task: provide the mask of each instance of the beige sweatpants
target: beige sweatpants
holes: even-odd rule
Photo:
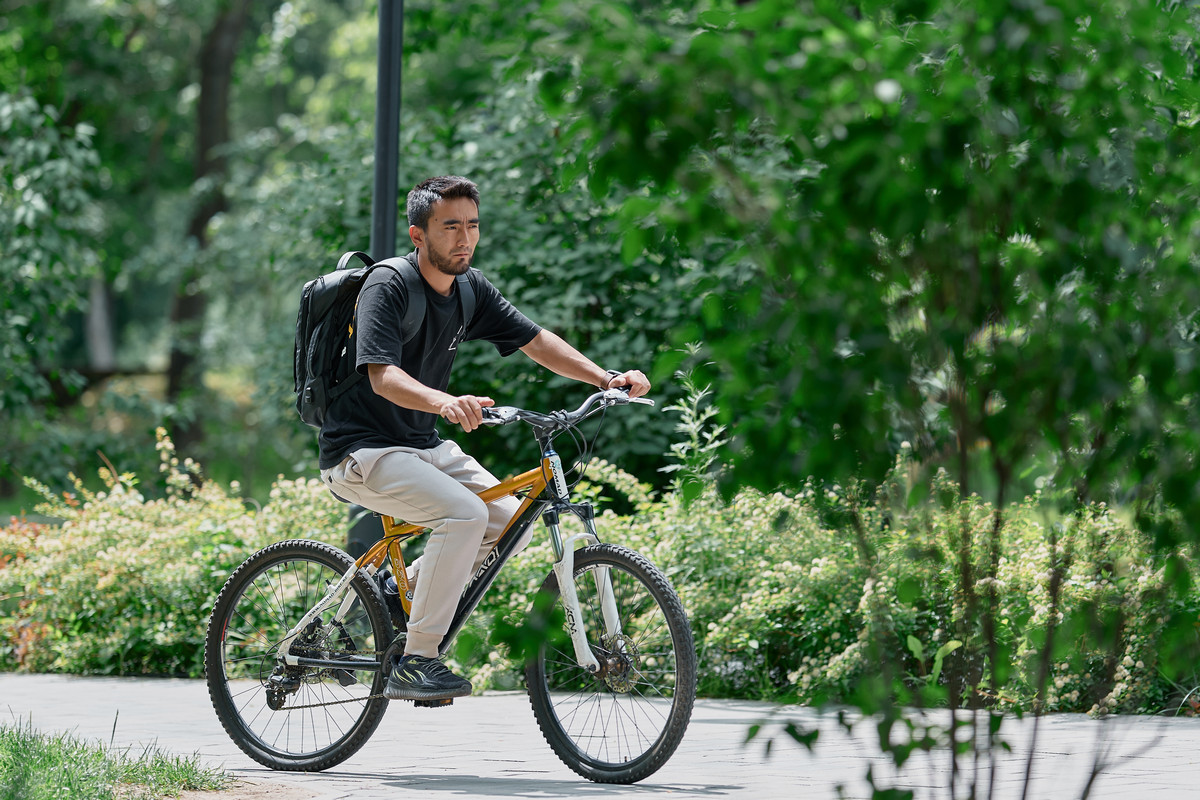
[[[518,498],[507,496],[487,505],[474,493],[500,482],[454,442],[445,441],[432,450],[402,447],[368,448],[355,451],[335,467],[320,472],[325,483],[339,497],[400,521],[430,528],[423,555],[412,563],[407,573],[415,583],[405,653],[435,658],[469,577],[475,573],[519,507]],[[532,525],[516,550],[524,549],[532,535]]]

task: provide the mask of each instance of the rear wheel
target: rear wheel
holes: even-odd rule
[[[314,541],[294,540],[277,543],[254,554],[235,571],[220,592],[210,619],[205,644],[205,668],[210,697],[225,730],[247,755],[270,769],[321,771],[340,763],[357,751],[376,729],[388,704],[381,696],[386,675],[380,669],[380,653],[391,639],[391,625],[373,581],[359,570],[343,597],[309,624],[289,645],[290,654],[308,663],[293,666],[284,662],[281,644],[289,631],[354,564],[350,556],[334,547]],[[343,617],[334,619],[340,607],[348,609]]]
[[[527,666],[526,677],[532,708],[547,742],[565,764],[580,775],[597,782],[634,783],[658,770],[678,747],[690,719],[696,688],[696,654],[686,614],[668,579],[644,557],[622,546],[604,544],[585,547],[574,554],[574,580],[588,642],[602,669],[594,676],[578,665],[571,642],[545,643]],[[611,580],[620,630],[610,634],[604,621],[599,589],[606,572]],[[541,589],[556,596],[561,590],[553,572]]]

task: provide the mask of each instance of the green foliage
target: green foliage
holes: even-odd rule
[[[228,779],[223,773],[201,766],[198,757],[180,758],[148,745],[141,753],[121,751],[84,741],[71,734],[47,736],[20,725],[0,724],[0,796],[10,800],[54,800],[67,797],[88,798],[92,800],[131,800],[177,796],[181,790],[219,790],[226,787]]]
[[[227,493],[215,481],[206,481],[197,489],[193,480],[200,468],[188,459],[179,460],[169,440],[160,432],[159,451],[167,487],[165,496],[153,500],[140,492],[135,477],[101,471],[106,490],[94,494],[78,483],[75,492],[58,497],[45,490],[48,503],[39,510],[63,521],[60,527],[18,522],[0,531],[0,645],[6,653],[5,662],[33,671],[109,674],[162,674],[200,676],[206,615],[225,580],[250,553],[274,541],[294,537],[343,539],[344,509],[318,481],[278,481],[268,503],[258,511],[236,496],[236,484]]]
[[[734,446],[728,479],[769,489],[815,476],[828,481],[883,480],[902,440],[911,441],[924,462],[953,465],[964,496],[985,468],[990,489],[1012,491],[1018,475],[1037,457],[1040,477],[1087,500],[1113,486],[1147,497],[1159,486],[1168,500],[1190,508],[1195,502],[1195,386],[1193,316],[1197,304],[1194,253],[1200,175],[1190,145],[1197,117],[1195,11],[1189,4],[1042,2],[892,4],[770,0],[628,7],[573,1],[550,4],[534,53],[556,65],[542,77],[542,91],[593,157],[576,166],[598,198],[621,202],[625,222],[648,238],[707,254],[703,311],[674,331],[676,342],[701,341],[718,368],[717,399]]]
[[[663,467],[661,471],[674,474],[672,488],[683,491],[687,498],[695,497],[714,478],[720,449],[728,443],[723,437],[726,427],[711,422],[718,413],[717,408],[708,402],[711,392],[711,386],[699,387],[690,372],[681,371],[675,375],[686,396],[663,410],[680,414],[675,433],[680,434],[680,440],[671,444],[670,454],[676,462]]]
[[[880,495],[864,503],[849,492],[809,486],[798,492],[765,494],[747,488],[725,502],[712,484],[688,503],[679,489],[657,497],[650,486],[607,462],[595,461],[578,493],[601,503],[597,523],[602,537],[642,551],[668,575],[689,611],[700,657],[700,691],[707,696],[863,703],[879,691],[905,702],[935,707],[955,702],[1002,710],[1090,711],[1095,714],[1173,709],[1198,680],[1200,597],[1190,550],[1171,560],[1155,553],[1152,539],[1102,503],[1063,518],[1039,495],[1006,508],[995,578],[962,583],[963,529],[990,530],[996,510],[977,496],[958,499],[952,479],[939,474],[928,502],[908,508],[908,464],[901,461]],[[285,538],[316,538],[338,543],[344,533],[344,509],[317,480],[278,481],[260,510],[209,480],[196,489],[197,464],[178,458],[164,436],[159,445],[166,495],[156,500],[142,495],[133,476],[104,474],[107,491],[54,497],[46,510],[63,520],[61,527],[17,521],[0,531],[0,628],[8,661],[26,670],[113,674],[199,674],[206,613],[225,579],[252,551]],[[528,618],[552,559],[550,542],[536,540],[504,568],[465,631],[454,654],[480,688],[520,688],[523,649],[556,627],[552,611]],[[974,537],[967,558],[978,575],[993,558],[988,538]],[[995,630],[988,633],[968,596],[971,590],[994,603]],[[865,544],[851,525],[830,524],[856,514],[862,521]],[[1183,569],[1190,588],[1177,592],[1175,569]],[[890,664],[890,684],[880,686],[880,663]]]
[[[687,504],[678,491],[655,499],[647,486],[600,461],[588,469],[596,495],[613,494],[598,485],[623,486],[635,508],[627,515],[603,512],[597,520],[602,537],[639,549],[667,572],[690,614],[700,657],[700,692],[708,696],[798,700],[807,703],[863,701],[877,681],[881,659],[895,666],[887,693],[908,703],[943,706],[951,702],[1015,711],[1156,712],[1178,708],[1186,688],[1195,685],[1200,595],[1193,589],[1179,597],[1168,592],[1168,560],[1153,554],[1153,541],[1100,503],[1065,523],[1041,496],[1008,507],[995,594],[1000,622],[993,650],[977,617],[968,617],[957,559],[964,525],[987,529],[994,510],[977,496],[909,509],[882,502],[856,509],[867,521],[869,543],[878,560],[873,570],[864,565],[853,531],[825,525],[832,509],[849,505],[843,494],[809,487],[797,493],[762,494],[749,488],[725,503],[712,487]],[[521,622],[552,559],[549,542],[536,542],[506,567],[478,611],[463,662],[479,685],[495,688],[519,687],[519,662],[508,649],[517,639],[487,631]],[[1046,542],[1046,528],[1067,525],[1058,549],[1071,552],[1061,599],[1051,601],[1050,576],[1055,557]],[[992,686],[992,653],[1007,653],[1004,686]],[[976,547],[971,557],[979,570],[991,556],[986,548]],[[1058,641],[1046,643],[1050,617],[1060,619]],[[1045,654],[1051,655],[1047,677],[1040,675]],[[942,489],[953,484],[942,475]]]
[[[52,401],[45,391],[27,400],[30,414],[5,431],[5,464],[0,465],[0,490],[7,494],[14,474],[35,475],[65,489],[64,471],[81,472],[98,448],[123,469],[142,471],[144,465],[128,445],[132,437],[148,451],[155,425],[193,420],[200,409],[223,416],[211,422],[216,440],[203,453],[214,470],[223,467],[216,455],[229,454],[245,464],[271,460],[266,469],[291,469],[300,459],[287,427],[266,427],[261,440],[281,443],[280,451],[246,444],[264,428],[252,412],[242,435],[229,435],[229,414],[199,380],[189,387],[191,397],[176,403],[163,403],[162,389],[152,377],[130,390],[130,382],[105,379],[110,370],[148,375],[164,370],[171,345],[182,340],[185,353],[201,353],[217,373],[245,374],[247,348],[259,352],[274,342],[249,340],[258,330],[243,330],[236,349],[225,351],[226,336],[200,337],[201,325],[175,331],[167,326],[175,294],[209,296],[218,314],[240,286],[228,277],[246,268],[238,253],[206,253],[198,242],[212,232],[188,230],[195,208],[212,198],[213,180],[196,181],[201,53],[215,19],[231,5],[217,2],[126,3],[109,0],[57,0],[51,3],[0,3],[0,84],[56,110],[62,131],[89,131],[88,187],[86,250],[55,246],[40,254],[7,234],[2,281],[21,280],[20,292],[3,292],[2,304],[17,303],[17,317],[45,316],[30,344],[42,350],[38,368],[54,376],[70,365],[95,383],[102,407],[56,412],[73,401],[60,385]],[[310,154],[303,141],[281,136],[315,86],[315,77],[330,72],[334,36],[348,15],[370,16],[370,9],[347,9],[343,3],[307,0],[299,3],[249,3],[248,35],[237,54],[228,128],[238,144],[222,148],[229,162],[245,172],[287,170],[282,160]],[[117,363],[92,366],[78,300],[87,297],[87,282],[58,286],[72,270],[96,275],[91,306],[110,308]],[[69,205],[52,205],[36,232],[46,241],[73,234]],[[51,313],[22,299],[32,281],[26,259],[40,272],[56,271],[56,280],[38,279],[34,290],[55,293]],[[78,178],[64,172],[59,191],[70,193]],[[5,333],[23,336],[27,325],[6,321]],[[38,448],[46,440],[79,443],[79,447]],[[2,392],[23,392],[20,382],[5,380]],[[65,388],[76,390],[84,383],[76,374]],[[7,264],[18,257],[25,273]],[[21,207],[4,199],[4,212]],[[277,351],[286,363],[290,345]],[[373,64],[373,50],[361,54]]]
[[[0,251],[0,361],[3,365],[3,379],[0,383],[0,413],[12,421],[31,416],[31,407],[51,394],[50,374],[43,373],[62,341],[61,319],[65,313],[80,306],[86,298],[89,278],[97,272],[97,255],[87,241],[96,230],[96,219],[89,207],[98,159],[92,142],[96,131],[91,124],[63,125],[55,108],[40,105],[28,91],[0,92],[0,239],[5,245]],[[66,385],[78,387],[78,378],[65,370],[55,370],[52,376]],[[0,442],[6,443],[12,432],[6,429]]]

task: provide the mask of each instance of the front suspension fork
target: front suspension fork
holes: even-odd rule
[[[578,515],[585,525],[585,531],[563,541],[557,509],[548,509],[542,516],[549,533],[556,558],[553,567],[558,583],[565,614],[565,626],[571,639],[577,663],[589,672],[594,674],[600,671],[600,665],[589,644],[574,580],[574,554],[577,543],[599,544],[590,507],[585,506],[586,512]],[[594,573],[606,634],[609,641],[619,641],[620,625],[609,567],[598,567]]]

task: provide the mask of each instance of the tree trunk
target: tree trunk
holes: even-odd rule
[[[110,293],[106,279],[99,275],[92,279],[89,294],[89,302],[86,315],[86,334],[85,338],[90,370],[101,372],[114,370],[116,366],[115,350]]]
[[[250,0],[231,0],[222,5],[202,44],[199,61],[200,75],[197,121],[197,149],[195,159],[195,180],[207,182],[208,187],[198,202],[188,226],[188,235],[202,252],[208,246],[207,230],[212,218],[226,209],[224,185],[227,168],[226,159],[220,149],[230,141],[229,117],[233,70],[239,42],[247,22]],[[190,270],[183,276],[174,298],[171,311],[172,342],[168,374],[167,397],[172,404],[198,395],[203,386],[202,339],[208,298],[199,280],[198,267]],[[173,437],[178,450],[185,453],[202,439],[201,403],[192,403],[190,416],[176,423]]]

